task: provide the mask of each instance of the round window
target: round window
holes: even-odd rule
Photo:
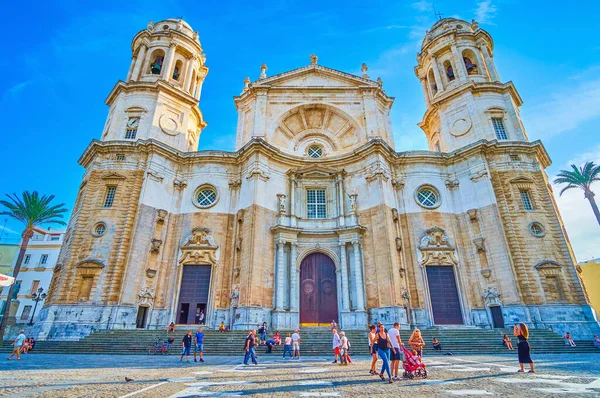
[[[537,222],[533,222],[529,225],[529,229],[531,233],[531,234],[537,237],[543,237],[545,234],[545,229],[541,223]]]
[[[207,185],[198,188],[195,193],[194,202],[198,207],[203,208],[207,208],[213,206],[217,202],[218,196],[216,189],[214,187]]]
[[[308,156],[312,158],[318,158],[322,157],[323,153],[323,150],[321,146],[317,145],[312,145],[308,148],[307,152]]]
[[[417,203],[423,207],[430,209],[436,208],[441,204],[438,191],[434,188],[430,186],[422,186],[418,188],[415,195]]]
[[[101,222],[96,224],[95,225],[92,230],[92,234],[97,237],[99,237],[105,234],[107,228],[105,223]]]

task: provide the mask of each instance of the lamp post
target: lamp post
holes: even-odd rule
[[[40,287],[37,291],[37,293],[33,293],[31,297],[35,301],[35,305],[33,311],[29,324],[30,326],[33,325],[33,321],[37,307],[38,303],[46,298],[47,294],[42,292],[44,289]]]

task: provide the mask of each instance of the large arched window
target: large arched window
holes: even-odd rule
[[[472,75],[479,74],[479,70],[477,64],[476,65],[477,59],[477,58],[473,51],[472,51],[468,49],[463,51],[462,56],[463,54],[463,59],[468,75]]]
[[[147,71],[148,74],[159,75],[161,74],[165,55],[164,51],[159,49],[154,51],[150,57],[150,62],[148,72]]]
[[[443,64],[444,70],[448,79],[448,81],[452,81],[455,80],[455,76],[452,65],[451,64],[449,60],[445,60]]]

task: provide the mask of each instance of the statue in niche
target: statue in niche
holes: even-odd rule
[[[352,214],[356,214],[357,210],[357,194],[349,194],[348,196],[350,200],[350,213]]]
[[[279,210],[279,214],[285,214],[286,212],[285,207],[285,203],[286,195],[284,194],[277,194]]]
[[[239,299],[239,290],[237,286],[236,286],[230,295],[231,305],[233,308],[237,308],[238,307]]]

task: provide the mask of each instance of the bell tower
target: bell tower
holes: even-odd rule
[[[446,18],[439,21],[427,32],[417,59],[418,64],[415,68],[415,73],[422,83],[427,109],[420,126],[426,134],[430,151],[450,152],[480,140],[517,141],[527,141],[527,136],[520,117],[518,108],[522,105],[522,101],[512,82],[502,83],[494,63],[493,54],[494,43],[489,33],[479,27],[476,21],[468,22],[452,18]]]
[[[131,141],[152,139],[168,145],[182,152],[196,151],[201,131],[206,125],[198,105],[203,81],[208,72],[198,35],[186,22],[180,19],[169,19],[156,23],[150,22],[147,27],[136,35],[132,42],[132,60],[126,80],[117,83],[105,101],[110,108],[106,123],[101,137],[101,141]]]

